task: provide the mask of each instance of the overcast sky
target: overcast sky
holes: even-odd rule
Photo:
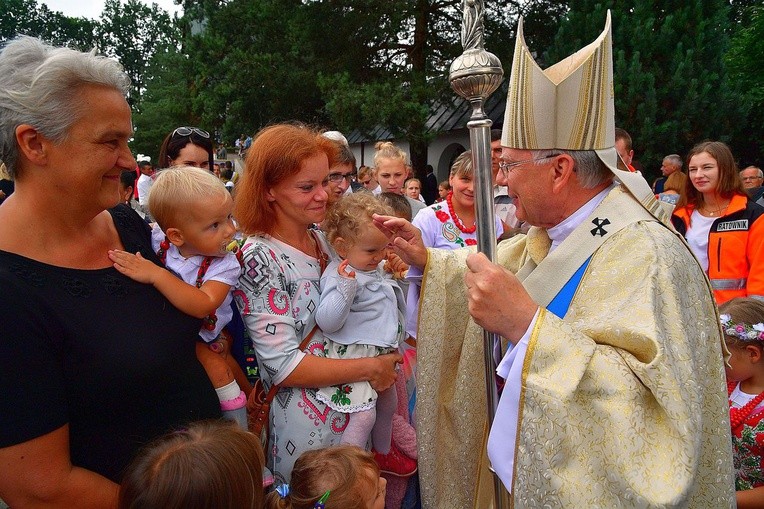
[[[53,11],[58,11],[69,17],[84,17],[94,19],[99,19],[104,5],[104,0],[38,0],[38,4],[45,4]],[[141,0],[147,4],[156,3],[162,9],[172,14],[176,12],[180,13],[180,6],[174,5],[172,0]]]

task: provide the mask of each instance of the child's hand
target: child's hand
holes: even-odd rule
[[[350,278],[355,278],[356,274],[355,271],[352,270],[348,272],[347,269],[349,263],[348,260],[344,260],[338,267],[338,274],[343,277]]]
[[[384,266],[384,270],[389,273],[394,275],[394,277],[399,278],[403,277],[403,274],[408,270],[409,266],[396,254],[390,250],[388,253]]]
[[[114,268],[123,274],[140,283],[153,284],[157,271],[163,270],[150,261],[145,259],[139,252],[134,255],[125,251],[117,250],[109,250],[108,255],[110,259],[114,262]]]

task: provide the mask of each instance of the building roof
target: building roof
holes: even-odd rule
[[[436,101],[431,109],[430,115],[426,122],[426,132],[435,134],[457,130],[466,129],[472,112],[469,102],[454,93],[450,101]],[[485,101],[484,108],[487,117],[492,120],[494,126],[501,128],[506,104],[508,80],[504,80],[497,90]],[[347,137],[349,144],[388,140],[396,138],[390,130],[382,126],[377,126],[369,133],[365,133],[357,129],[352,131]]]

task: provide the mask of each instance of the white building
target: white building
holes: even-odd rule
[[[470,142],[467,124],[472,111],[470,105],[462,98],[455,95],[452,104],[439,104],[435,106],[427,123],[428,132],[434,133],[435,137],[428,146],[427,163],[433,166],[438,182],[447,179],[451,165],[455,158],[470,147]],[[373,166],[374,146],[379,141],[392,141],[409,155],[409,144],[407,140],[395,138],[387,128],[379,127],[368,135],[356,130],[346,136],[357,161],[357,166]],[[493,122],[492,129],[502,129],[506,101],[506,81],[487,100],[484,107],[486,114]]]

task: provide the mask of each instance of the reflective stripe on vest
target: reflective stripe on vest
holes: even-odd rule
[[[710,279],[711,287],[715,290],[735,290],[744,289],[746,286],[747,278],[742,278],[738,279]]]

